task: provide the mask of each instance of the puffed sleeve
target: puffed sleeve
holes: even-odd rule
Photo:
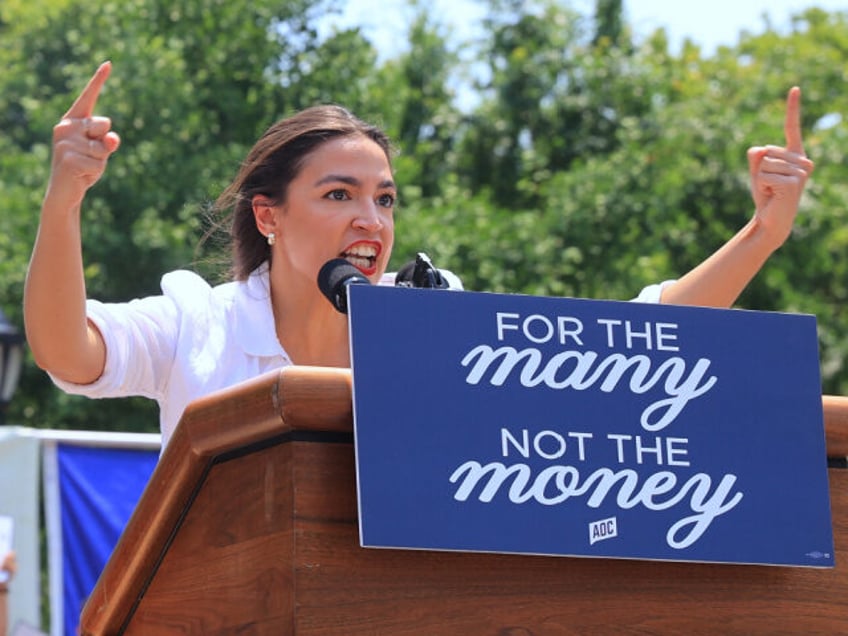
[[[104,303],[94,300],[87,301],[87,316],[100,332],[106,346],[106,360],[103,373],[94,383],[84,385],[73,384],[51,376],[54,383],[64,391],[93,398],[141,396],[159,400],[165,392],[177,349],[185,301],[196,295],[208,295],[209,285],[195,274],[187,272],[173,272],[163,277],[162,286],[165,294],[135,300],[125,303]]]
[[[657,284],[650,285],[641,290],[638,296],[631,301],[634,302],[639,302],[656,304],[660,303],[661,295],[664,288],[676,281],[673,280],[668,280]]]

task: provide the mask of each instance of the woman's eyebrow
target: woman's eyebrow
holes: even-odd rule
[[[360,181],[354,177],[350,176],[333,174],[329,174],[319,179],[314,185],[316,186],[320,186],[328,183],[339,182],[345,183],[353,186],[357,186],[361,185]]]
[[[358,187],[362,185],[360,180],[352,176],[335,174],[329,174],[319,179],[314,185],[316,187],[330,183],[336,183],[341,182],[353,186]],[[388,179],[378,183],[378,188],[382,189],[389,188],[396,189],[396,185],[393,180]]]

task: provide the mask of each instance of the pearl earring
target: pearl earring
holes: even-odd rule
[[[276,238],[275,233],[271,232],[267,235],[267,242],[269,246],[273,246],[276,242]]]

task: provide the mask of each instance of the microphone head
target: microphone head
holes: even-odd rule
[[[317,282],[319,288],[324,295],[340,313],[347,314],[347,286],[351,284],[370,284],[369,280],[353,265],[348,261],[342,258],[335,258],[324,264],[318,274]]]
[[[414,287],[414,274],[416,266],[416,261],[414,260],[408,262],[398,269],[395,279],[395,285],[402,287]]]
[[[407,263],[400,268],[396,274],[395,285],[401,287],[432,288],[445,289],[449,288],[449,283],[444,278],[439,270],[435,267],[426,253],[420,252],[416,255],[416,259]]]

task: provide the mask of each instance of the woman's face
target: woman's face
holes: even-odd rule
[[[340,257],[349,261],[375,284],[386,270],[393,246],[394,228],[393,211],[397,194],[389,162],[382,148],[375,142],[363,136],[333,138],[317,147],[305,160],[297,177],[290,183],[285,200],[276,213],[276,244],[273,248],[273,263],[286,271],[286,277],[305,277],[308,283],[315,284],[319,269],[329,260]]]

